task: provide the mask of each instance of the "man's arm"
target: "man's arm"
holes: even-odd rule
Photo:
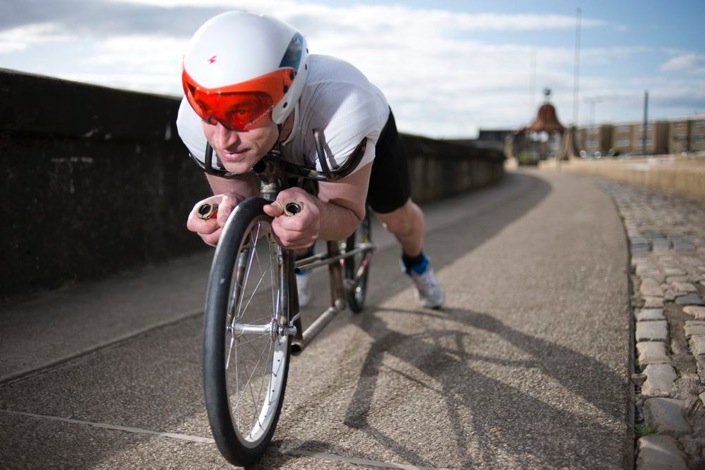
[[[345,238],[353,233],[364,217],[369,183],[371,173],[372,163],[369,163],[352,174],[335,182],[320,182],[318,198],[322,202],[320,238],[324,240],[339,240]]]

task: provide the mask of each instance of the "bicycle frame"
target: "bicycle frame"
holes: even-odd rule
[[[291,312],[296,312],[290,323],[297,329],[291,342],[292,354],[300,354],[303,350],[324,328],[339,312],[344,311],[347,307],[344,291],[342,264],[338,262],[350,256],[340,253],[338,242],[328,242],[327,246],[327,253],[296,261],[296,269],[301,269],[315,258],[317,267],[328,265],[330,284],[331,305],[315,319],[308,328],[302,331],[303,326],[297,300]],[[296,290],[295,278],[293,278],[292,288]],[[314,266],[308,269],[315,269]]]
[[[266,205],[276,200],[279,190],[294,186],[306,188],[310,180],[334,181],[349,175],[355,166],[349,162],[339,166],[322,162],[331,151],[326,146],[321,132],[313,131],[321,172],[282,161],[280,152],[272,152],[252,169],[260,182],[260,197],[249,198],[239,203],[224,226],[213,259],[206,295],[202,362],[205,400],[209,423],[219,451],[231,464],[248,467],[260,459],[270,442],[279,419],[287,382],[291,355],[299,354],[338,313],[348,308],[355,313],[362,311],[367,290],[370,260],[374,246],[371,241],[368,213],[355,232],[342,241],[327,241],[325,252],[296,261],[294,251],[281,247],[273,231],[272,220],[263,210]],[[305,330],[297,296],[296,270],[310,270],[324,267],[328,268],[331,303]],[[286,203],[285,214],[293,215],[302,209],[298,202]],[[199,208],[199,216],[211,219],[217,207]],[[365,145],[363,140],[351,160],[362,157]],[[211,148],[207,153],[207,165],[213,172],[213,153]],[[229,177],[220,170],[220,177]]]
[[[294,276],[283,279],[282,285],[287,287],[290,303],[288,311],[293,315],[288,320],[287,331],[292,334],[291,352],[297,356],[324,328],[336,315],[347,308],[346,289],[356,289],[368,266],[371,253],[375,248],[372,243],[366,243],[358,248],[341,252],[339,241],[326,241],[326,253],[316,254],[306,258],[294,261],[294,269],[285,266],[295,259],[293,251],[282,248],[282,261],[285,265],[284,273],[291,273],[328,266],[331,302],[329,307],[324,311],[304,330],[300,313],[296,291],[296,280]],[[253,169],[260,180],[260,194],[267,201],[275,201],[279,191],[291,186],[287,182],[292,178],[315,180],[322,181],[339,179],[350,174],[364,153],[365,143],[364,139],[353,155],[352,160],[337,168],[331,169],[326,160],[326,147],[322,131],[313,130],[318,156],[323,172],[318,172],[276,159],[264,159]],[[359,270],[355,274],[353,280],[347,286],[344,281],[343,270],[343,261],[361,253],[365,256]]]

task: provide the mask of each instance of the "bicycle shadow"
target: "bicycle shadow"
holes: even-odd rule
[[[569,468],[590,461],[596,462],[596,468],[610,464],[600,461],[602,449],[586,438],[586,433],[602,435],[601,442],[622,443],[626,435],[618,429],[595,421],[594,415],[602,415],[600,421],[623,422],[627,403],[615,406],[614,393],[624,396],[627,385],[613,370],[596,360],[566,347],[530,335],[508,326],[490,314],[460,309],[450,309],[434,312],[380,308],[359,318],[358,325],[373,341],[363,363],[360,375],[344,417],[344,424],[365,434],[405,462],[422,467],[434,467],[440,463],[430,461],[419,447],[406,445],[376,424],[377,417],[370,418],[373,410],[379,410],[379,403],[373,403],[381,376],[396,375],[397,386],[408,390],[407,394],[423,393],[443,401],[445,412],[444,426],[454,437],[454,454],[448,462],[461,462],[462,468],[498,466],[511,452],[516,460],[527,464],[533,459],[554,468]],[[536,378],[547,379],[568,390],[572,400],[580,399],[594,408],[587,416],[570,410],[570,406],[563,407],[542,395],[540,399],[516,387],[492,377],[473,364],[493,365],[521,370]],[[433,316],[458,323],[469,332],[451,328],[408,334],[390,329],[384,318],[387,311],[396,314]],[[492,335],[519,351],[524,360],[488,355],[462,347],[464,337],[479,332]],[[279,448],[296,448],[294,455],[281,454],[275,459],[279,463],[310,452],[360,456],[360,452],[320,441],[298,441],[283,440],[272,443]],[[423,381],[388,364],[395,360],[422,374]],[[432,426],[437,423],[425,422],[411,432],[424,433],[424,426]],[[450,349],[441,343],[454,345]]]
[[[545,180],[530,174],[509,173],[499,185],[423,205],[426,221],[425,251],[431,257],[433,266],[436,272],[457,261],[458,255],[470,253],[492,238],[507,226],[519,219],[542,202],[552,191],[551,185]],[[389,298],[409,288],[410,282],[400,272],[400,248],[390,233],[385,231],[373,216],[372,238],[377,248],[373,255],[366,304],[370,308],[383,303]],[[312,303],[301,311],[305,326],[314,321],[319,313],[329,306],[327,271],[313,271],[312,287],[315,294]],[[333,335],[347,321],[334,321],[326,327],[321,336]],[[468,234],[464,237],[456,237],[458,233]]]
[[[588,355],[531,334],[522,328],[506,324],[491,312],[448,308],[441,311],[374,308],[408,288],[408,281],[398,274],[398,257],[395,247],[385,248],[375,253],[372,275],[377,280],[368,295],[369,310],[352,321],[370,338],[368,351],[360,360],[360,373],[352,391],[343,398],[347,406],[341,419],[349,429],[366,436],[400,460],[421,467],[453,462],[452,467],[500,467],[509,460],[519,466],[571,468],[589,466],[593,468],[615,467],[614,455],[622,456],[621,468],[628,464],[628,380],[619,371]],[[523,185],[522,190],[506,194],[500,201],[490,192],[487,198],[469,199],[478,205],[468,208],[469,214],[436,226],[427,232],[427,244],[437,271],[458,261],[459,255],[471,252],[540,204],[554,188],[547,181],[528,173],[513,176],[513,184]],[[413,395],[421,393],[426,401],[431,396],[440,405],[433,411],[443,415],[442,426],[453,438],[444,440],[448,461],[433,448],[418,445],[419,441],[401,436],[399,428],[422,434],[436,432],[430,414],[421,415],[421,423],[406,416],[388,416],[383,424],[379,415],[385,413],[379,397],[395,401],[400,393],[417,406],[436,406]],[[281,439],[274,445],[303,452],[322,452],[359,456],[364,450],[350,450],[344,445],[309,440]],[[426,331],[394,329],[393,315],[437,318]],[[510,351],[490,353],[472,344],[473,340],[488,343],[498,341]],[[333,335],[351,321],[347,319],[333,324],[323,335]]]

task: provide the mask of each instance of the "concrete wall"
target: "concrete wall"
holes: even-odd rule
[[[2,174],[0,193],[0,300],[40,290],[53,289],[78,282],[106,277],[126,270],[204,249],[200,239],[185,229],[185,219],[193,204],[209,193],[203,174],[188,157],[174,126],[178,103],[176,98],[128,92],[0,70],[0,170]],[[498,181],[503,173],[503,155],[459,145],[404,135],[410,155],[414,197],[420,202],[430,201]]]
[[[132,267],[158,262],[199,249],[202,245],[184,230],[186,215],[197,198],[208,193],[204,178],[185,155],[184,148],[175,132],[176,101],[172,98],[133,93],[14,73],[0,70],[0,210],[1,214],[0,298],[43,289],[51,289],[82,280],[101,278]]]
[[[499,182],[504,174],[505,153],[492,149],[481,149],[473,146],[409,135],[403,135],[409,156],[412,198],[419,203],[429,202]]]

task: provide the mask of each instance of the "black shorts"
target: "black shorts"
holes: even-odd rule
[[[411,196],[410,181],[406,149],[396,127],[395,120],[390,109],[389,118],[382,131],[375,148],[375,157],[372,168],[367,199],[367,203],[374,212],[381,213],[389,213],[403,206]]]

